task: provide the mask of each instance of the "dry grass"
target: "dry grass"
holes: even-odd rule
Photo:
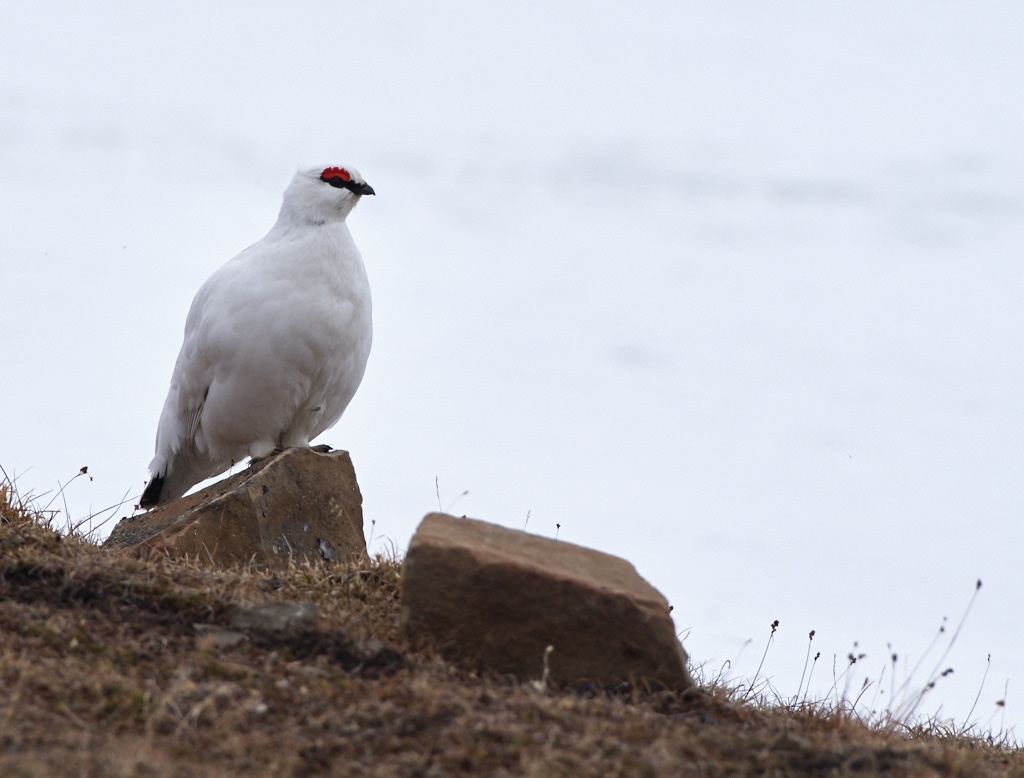
[[[530,684],[475,674],[404,645],[397,630],[399,562],[379,558],[356,568],[297,568],[278,575],[249,569],[226,570],[161,559],[141,559],[56,532],[8,487],[0,487],[0,776],[149,776],[464,775],[589,776],[848,775],[955,776],[1024,775],[1024,751],[928,726],[911,730],[867,725],[839,704],[769,704],[740,690],[710,683],[699,698],[640,690],[541,693]],[[230,626],[235,606],[263,602],[316,603],[316,626],[285,632],[239,632]]]

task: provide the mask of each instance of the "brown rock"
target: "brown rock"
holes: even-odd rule
[[[548,539],[470,519],[460,519],[437,513],[425,517],[410,543],[401,578],[401,623],[404,633],[413,640],[425,638],[434,643],[446,656],[500,673],[511,673],[524,680],[542,677],[544,649],[551,644],[550,680],[559,683],[590,681],[608,685],[623,681],[659,683],[679,691],[694,686],[686,667],[687,657],[677,638],[666,600],[623,559],[568,543]]]
[[[270,568],[283,568],[294,562],[339,561],[366,555],[360,492],[348,452],[336,451],[324,454],[307,448],[283,451],[205,489],[142,514],[120,520],[105,544],[157,551],[177,556],[188,556],[226,566],[251,563]]]

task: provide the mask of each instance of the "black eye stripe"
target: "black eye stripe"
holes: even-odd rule
[[[335,188],[344,188],[356,194],[363,195],[370,195],[374,194],[374,189],[364,182],[357,182],[354,180],[345,180],[340,177],[336,176],[327,177],[321,176],[321,180]]]

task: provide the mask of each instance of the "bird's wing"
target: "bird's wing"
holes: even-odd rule
[[[184,340],[172,374],[170,386],[158,426],[156,444],[156,455],[150,469],[154,475],[165,475],[182,459],[190,459],[195,453],[196,433],[199,427],[205,400],[213,376],[213,367],[202,347],[204,314],[208,297],[207,288],[205,284],[194,300],[186,320]]]

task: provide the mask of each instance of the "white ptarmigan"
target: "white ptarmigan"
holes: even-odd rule
[[[155,456],[149,467],[150,479],[139,501],[143,508],[177,499],[196,483],[220,473],[246,457],[262,458],[279,449],[304,445],[338,421],[361,383],[371,346],[372,335],[370,290],[363,261],[346,224],[346,217],[363,195],[374,195],[374,191],[352,166],[300,169],[285,191],[278,219],[267,235],[219,268],[200,288],[187,315],[184,337],[158,427]]]

